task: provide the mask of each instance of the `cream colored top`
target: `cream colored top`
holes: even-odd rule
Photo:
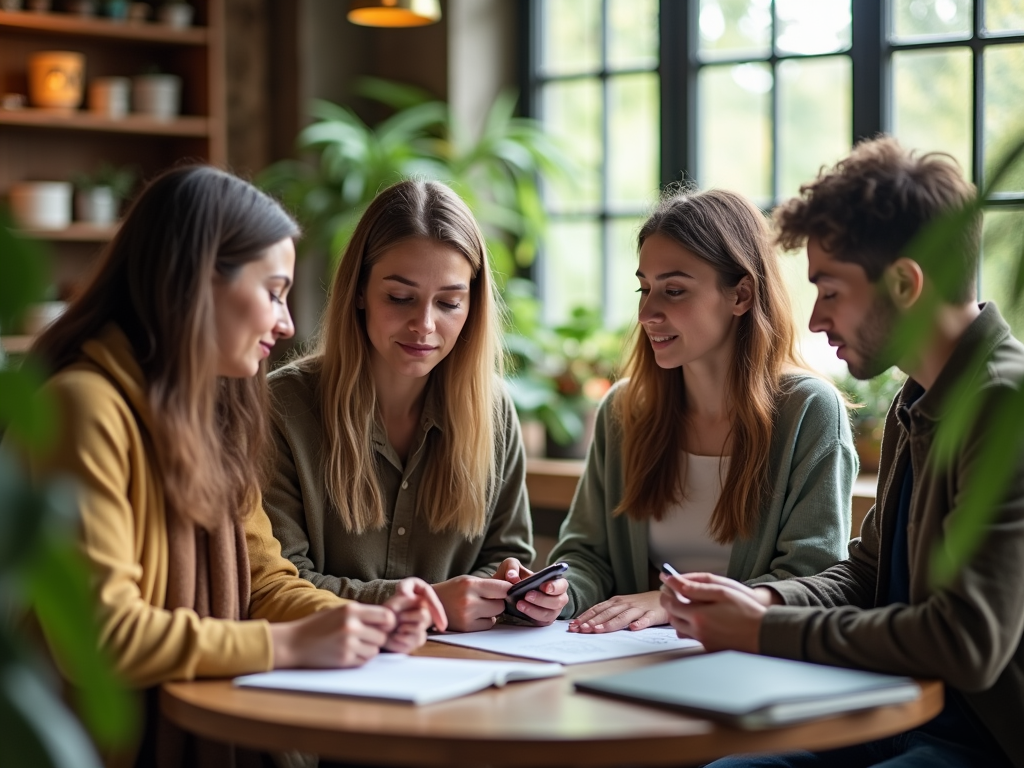
[[[651,520],[649,524],[649,551],[652,564],[658,569],[664,561],[671,564],[680,572],[709,572],[725,576],[733,546],[719,544],[710,537],[708,530],[711,517],[722,491],[722,485],[729,472],[729,457],[705,456],[683,453],[680,459],[685,477],[685,487],[681,504],[672,504],[661,520]]]

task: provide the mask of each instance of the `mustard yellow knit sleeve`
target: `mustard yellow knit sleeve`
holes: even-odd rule
[[[60,433],[49,455],[33,459],[30,466],[35,477],[68,476],[77,481],[81,526],[81,548],[92,570],[101,644],[108,650],[118,672],[130,686],[143,688],[166,681],[213,676],[231,676],[270,669],[273,655],[267,622],[202,618],[189,609],[165,610],[168,555],[167,536],[161,487],[133,413],[116,388],[104,376],[79,369],[58,374],[48,385],[60,406]]]

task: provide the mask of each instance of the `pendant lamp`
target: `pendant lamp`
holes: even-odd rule
[[[440,21],[441,11],[439,0],[350,0],[347,18],[352,23],[364,26],[381,27],[411,27],[428,25]]]

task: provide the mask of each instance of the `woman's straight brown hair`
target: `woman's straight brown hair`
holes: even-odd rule
[[[83,344],[113,322],[127,335],[145,379],[154,432],[152,437],[169,510],[208,528],[249,512],[268,469],[266,362],[254,378],[234,379],[218,377],[212,282],[217,276],[230,280],[245,264],[262,258],[265,250],[281,240],[299,236],[299,228],[275,201],[242,179],[208,166],[189,166],[172,169],[152,181],[134,202],[85,290],[33,346],[32,354],[55,372],[79,359]]]
[[[365,286],[374,264],[392,247],[407,240],[433,240],[462,254],[472,266],[468,319],[453,349],[430,373],[431,385],[440,389],[442,405],[442,428],[431,436],[435,441],[428,455],[416,510],[425,517],[431,531],[456,530],[471,539],[484,534],[487,489],[495,480],[495,427],[499,405],[497,384],[502,368],[498,315],[499,305],[492,283],[484,239],[467,205],[450,189],[439,182],[407,180],[385,189],[374,199],[358,223],[336,272],[314,352],[294,364],[320,371],[319,396],[323,419],[325,484],[330,499],[347,531],[359,533],[386,525],[386,515],[377,477],[371,433],[378,406],[370,367],[371,351],[364,311],[357,306],[357,297]]]
[[[768,462],[778,394],[785,371],[803,367],[795,350],[795,329],[788,297],[763,213],[744,198],[728,191],[714,190],[702,192],[672,192],[662,201],[642,227],[638,239],[640,248],[651,235],[665,236],[715,268],[721,289],[736,287],[743,278],[749,278],[753,299],[750,309],[739,318],[727,392],[729,410],[732,414],[730,467],[708,529],[714,539],[722,544],[753,534],[764,500],[771,493]],[[661,519],[671,504],[681,501],[686,476],[681,464],[687,407],[682,370],[658,367],[650,343],[638,323],[633,333],[632,348],[623,374],[630,379],[615,401],[615,415],[623,430],[625,493],[614,514],[627,514],[636,520]]]

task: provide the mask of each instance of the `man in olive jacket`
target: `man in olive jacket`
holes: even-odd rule
[[[723,578],[698,573],[666,578],[661,601],[677,631],[700,640],[709,651],[729,649],[941,680],[946,683],[946,706],[934,720],[899,736],[828,752],[727,758],[713,764],[715,768],[763,766],[851,768],[855,766],[1024,766],[1024,460],[1017,455],[1014,476],[972,557],[948,585],[935,589],[928,578],[932,551],[962,510],[963,495],[977,471],[996,403],[1017,390],[1024,375],[1024,345],[1015,339],[993,303],[979,306],[975,301],[980,222],[960,242],[950,243],[950,258],[961,258],[962,278],[954,288],[940,290],[920,264],[902,254],[923,225],[972,199],[974,191],[947,156],[909,154],[890,138],[859,144],[848,158],[807,186],[775,213],[781,245],[792,248],[807,242],[809,277],[819,291],[809,327],[825,333],[854,376],[865,380],[896,364],[910,376],[890,409],[885,425],[876,504],[849,548],[849,558],[818,575],[751,588]],[[937,426],[954,397],[978,397],[978,416],[956,448],[952,461],[940,464],[932,453]],[[888,343],[898,320],[919,302],[934,297],[940,302],[928,333],[914,351],[895,360]],[[970,391],[952,393],[964,373]],[[692,601],[684,604],[672,590]]]

